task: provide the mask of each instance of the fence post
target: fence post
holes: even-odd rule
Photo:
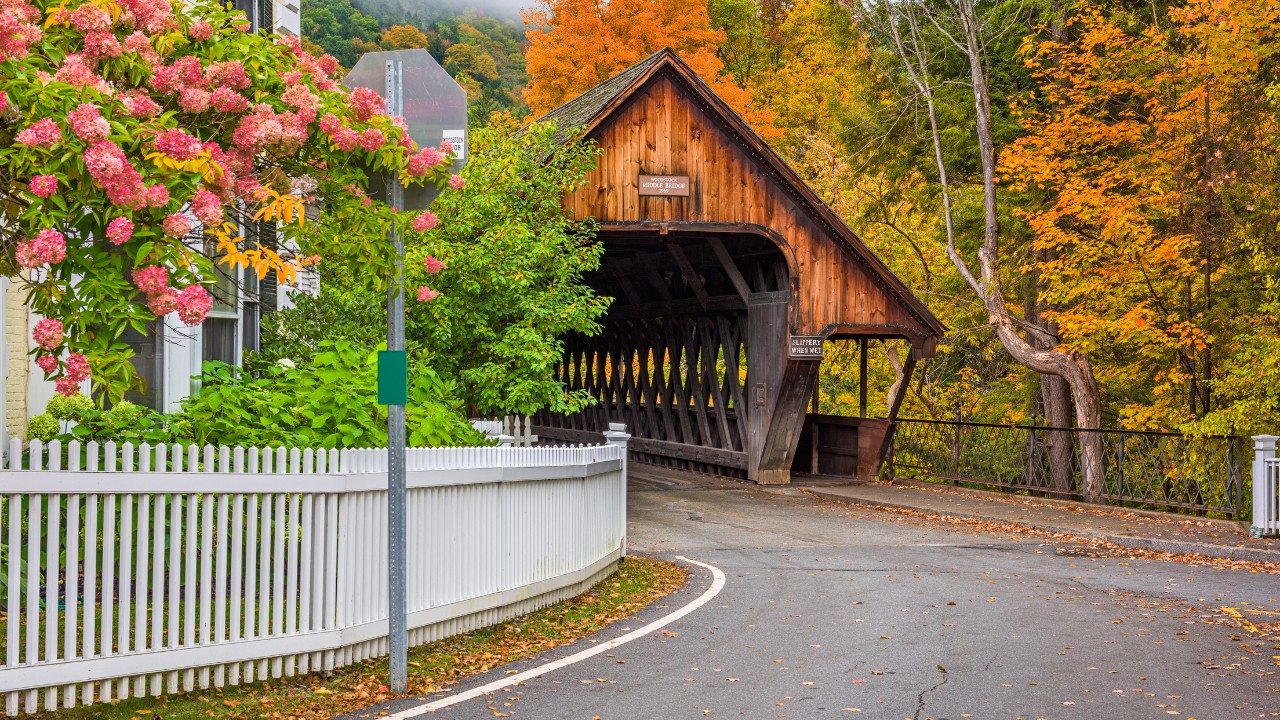
[[[625,555],[627,544],[626,532],[627,528],[626,513],[627,495],[626,491],[627,481],[627,447],[630,436],[626,431],[626,425],[622,423],[609,423],[608,429],[603,433],[606,444],[620,447],[622,458],[621,487],[619,506],[620,551]]]
[[[1262,537],[1280,535],[1280,495],[1277,480],[1278,474],[1268,472],[1267,461],[1276,459],[1277,435],[1259,435],[1253,437],[1255,451],[1252,471],[1253,485],[1253,509],[1251,531],[1252,537]]]

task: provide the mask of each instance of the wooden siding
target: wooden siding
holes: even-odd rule
[[[820,220],[808,205],[677,77],[670,73],[658,73],[589,134],[603,149],[599,164],[580,189],[566,197],[565,204],[577,218],[593,217],[603,223],[671,223],[674,231],[697,230],[684,223],[711,223],[754,227],[744,229],[771,236],[786,256],[792,280],[789,330],[795,335],[815,335],[842,332],[878,337],[894,336],[921,339],[934,333],[884,286],[883,282]],[[639,196],[637,184],[639,174],[690,176],[689,197]]]

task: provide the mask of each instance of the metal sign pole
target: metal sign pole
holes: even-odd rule
[[[389,590],[389,691],[398,695],[407,691],[406,535],[405,519],[406,507],[405,457],[406,433],[404,404],[388,404],[388,492]],[[389,232],[396,252],[396,259],[388,289],[388,351],[404,352],[404,248],[402,234],[393,222]],[[386,62],[386,98],[389,112],[394,116],[403,115],[403,69],[400,59]],[[396,208],[403,207],[403,189],[397,176],[387,174],[386,183],[389,203]]]

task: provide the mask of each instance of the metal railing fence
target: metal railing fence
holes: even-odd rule
[[[1027,490],[1060,497],[1079,498],[1084,493],[1081,466],[1082,439],[1090,436],[1097,441],[1102,466],[1102,497],[1106,502],[1139,504],[1161,509],[1224,514],[1235,519],[1249,516],[1249,476],[1245,467],[1246,440],[1237,436],[1195,437],[1174,433],[1116,430],[1087,430],[1029,425],[1005,425],[970,422],[900,419],[897,424],[888,461],[890,474],[898,478],[915,476],[975,484],[1007,491]]]

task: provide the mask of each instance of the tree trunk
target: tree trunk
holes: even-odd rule
[[[996,204],[996,154],[991,125],[991,97],[987,89],[987,71],[983,64],[982,45],[978,37],[978,17],[972,0],[955,0],[963,35],[953,41],[969,62],[969,77],[972,82],[979,154],[982,159],[983,241],[978,253],[980,279],[974,276],[958,249],[948,221],[947,254],[962,276],[986,307],[988,319],[1001,342],[1018,363],[1038,372],[1056,375],[1067,383],[1075,404],[1075,424],[1080,430],[1080,466],[1085,501],[1097,502],[1103,500],[1102,437],[1095,430],[1102,426],[1102,399],[1088,356],[1072,351],[1037,347],[1018,331],[1025,331],[1035,340],[1049,346],[1056,345],[1056,339],[1032,325],[1017,322],[1007,306],[1000,275],[1000,219]],[[942,147],[931,100],[931,118],[937,167],[942,168]]]

